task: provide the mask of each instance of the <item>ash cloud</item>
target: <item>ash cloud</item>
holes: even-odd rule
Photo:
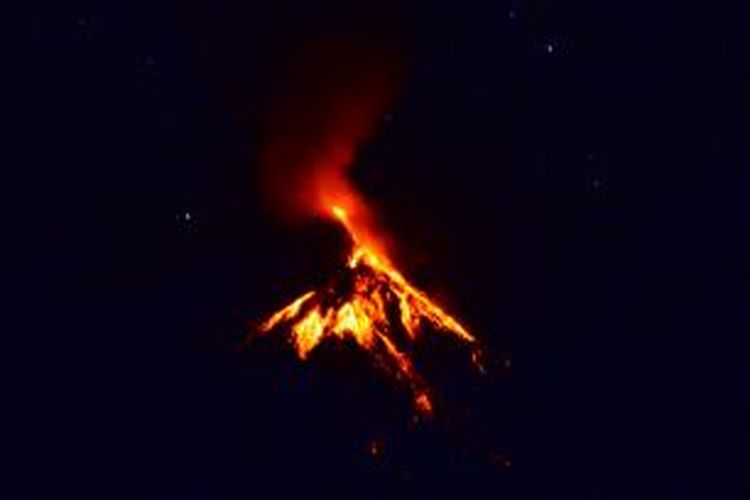
[[[263,133],[259,162],[263,196],[276,213],[288,220],[298,220],[317,215],[329,216],[331,204],[342,206],[363,226],[369,225],[370,216],[363,200],[348,176],[348,171],[354,161],[357,147],[370,136],[379,117],[386,113],[403,74],[403,61],[393,46],[345,37],[316,39],[297,50],[282,65],[276,88],[270,100]]]

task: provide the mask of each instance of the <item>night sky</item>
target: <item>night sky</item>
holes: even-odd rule
[[[10,316],[5,333],[12,367],[7,401],[14,498],[501,498],[750,498],[749,419],[750,371],[745,353],[750,276],[750,4],[740,3],[616,1],[366,2],[111,1],[32,2],[14,25],[22,35],[8,64],[11,135],[6,134],[6,234]],[[488,348],[489,372],[480,376],[440,340],[420,351],[443,408],[431,422],[413,422],[408,392],[378,371],[351,345],[327,344],[303,365],[283,341],[244,342],[259,320],[324,278],[340,262],[347,243],[340,230],[322,218],[290,222],[278,217],[260,176],[259,156],[268,140],[268,110],[289,94],[288,60],[321,40],[346,47],[386,48],[398,56],[399,84],[368,139],[359,144],[350,175],[394,240],[401,270],[463,320]],[[334,71],[326,74],[334,91],[341,86]]]

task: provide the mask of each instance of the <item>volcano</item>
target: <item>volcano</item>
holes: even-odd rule
[[[258,160],[260,193],[278,214],[289,220],[307,220],[311,215],[328,220],[345,228],[351,246],[339,269],[334,271],[324,285],[308,291],[270,316],[258,326],[261,335],[286,334],[300,359],[304,360],[323,342],[346,342],[365,352],[374,364],[411,390],[415,410],[422,415],[433,414],[435,405],[434,394],[415,364],[414,354],[421,351],[420,337],[434,334],[447,336],[449,343],[468,348],[475,365],[481,369],[479,341],[464,325],[406,279],[389,256],[392,252],[391,238],[381,227],[377,212],[363,195],[350,172],[365,152],[364,147],[377,131],[380,118],[388,111],[397,94],[402,68],[400,52],[389,44],[330,39],[311,44],[289,61],[290,69],[271,105]]]
[[[309,291],[275,313],[260,325],[261,334],[281,330],[287,331],[299,358],[305,360],[310,352],[327,339],[340,341],[350,339],[371,355],[376,365],[408,385],[412,393],[415,410],[422,415],[431,415],[433,411],[433,397],[427,383],[416,369],[409,353],[411,347],[423,333],[428,323],[434,331],[442,332],[471,347],[472,362],[482,371],[480,362],[481,350],[476,338],[457,320],[447,313],[423,292],[409,283],[378,245],[369,243],[353,222],[347,210],[334,204],[329,214],[345,228],[351,240],[352,249],[347,262],[340,272],[322,288]]]

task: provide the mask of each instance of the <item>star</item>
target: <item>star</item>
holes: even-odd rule
[[[178,213],[176,217],[178,221],[178,222],[188,224],[194,223],[194,214],[189,211],[190,210],[186,210],[183,212]]]

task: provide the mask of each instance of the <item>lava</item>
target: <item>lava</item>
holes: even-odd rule
[[[370,237],[369,231],[361,232],[347,210],[338,205],[332,205],[330,215],[344,226],[351,238],[352,248],[344,275],[348,281],[344,291],[332,285],[322,289],[307,292],[274,314],[260,325],[260,332],[269,332],[281,326],[288,327],[290,338],[300,359],[305,360],[310,352],[326,339],[350,339],[372,355],[378,365],[408,384],[413,394],[413,404],[419,413],[427,415],[433,413],[433,399],[429,387],[416,369],[408,351],[408,345],[418,340],[424,322],[472,346],[472,360],[480,369],[478,341],[469,331],[428,297],[424,292],[411,285]],[[406,343],[407,348],[399,347],[399,343]]]

